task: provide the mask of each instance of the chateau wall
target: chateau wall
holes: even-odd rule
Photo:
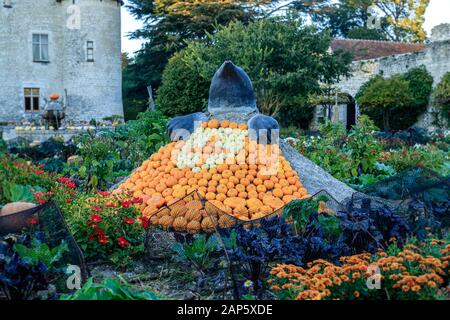
[[[58,92],[62,97],[67,90],[67,120],[78,121],[88,121],[93,118],[100,120],[106,116],[116,114],[123,115],[121,88],[121,49],[120,6],[116,0],[76,0],[75,4],[80,7],[81,28],[72,30],[67,27],[67,20],[69,16],[67,9],[74,2],[66,0],[13,0],[11,8],[3,7],[3,0],[0,1],[0,122],[13,121],[22,121],[26,119],[40,119],[40,113],[25,112],[24,103],[24,88],[31,87],[40,88],[40,101],[41,111],[44,106],[44,100],[51,92]],[[49,63],[33,62],[32,49],[32,33],[43,33],[49,35]],[[94,41],[95,62],[86,62],[86,44],[88,40]]]
[[[352,76],[338,83],[338,86],[341,91],[349,94],[354,98],[361,86],[376,74],[382,74],[386,77],[407,72],[410,69],[424,65],[433,77],[434,81],[433,86],[437,85],[445,73],[450,72],[450,25],[445,24],[434,28],[430,42],[423,51],[405,54],[391,56],[368,60],[357,61],[352,64]],[[424,128],[432,129],[433,115],[432,117],[433,107],[430,105],[427,112],[419,118],[417,125]]]

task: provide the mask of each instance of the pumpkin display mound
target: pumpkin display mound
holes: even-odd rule
[[[116,192],[128,192],[143,199],[142,214],[154,225],[158,225],[165,229],[171,229],[182,232],[196,233],[200,231],[211,232],[217,227],[226,228],[234,225],[236,221],[252,221],[272,214],[294,199],[303,199],[309,196],[296,173],[282,155],[278,146],[261,144],[249,138],[249,133],[246,125],[228,121],[220,121],[213,119],[199,125],[187,140],[174,142],[162,147],[147,160],[123,183],[119,186]]]

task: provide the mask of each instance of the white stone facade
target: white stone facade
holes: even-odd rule
[[[39,119],[45,104],[44,100],[52,93],[59,93],[65,101],[67,120],[75,122],[88,121],[92,119],[101,120],[105,117],[113,115],[123,115],[121,65],[121,23],[120,19],[121,1],[113,0],[0,0],[0,122],[17,122],[26,120]],[[40,110],[26,110],[26,88],[38,88]],[[44,35],[43,39],[47,39],[48,45],[45,49],[45,40],[40,40],[38,46],[32,44],[37,42],[35,35]],[[32,50],[43,52],[43,61],[36,62],[36,55]],[[88,52],[88,46],[93,48]]]

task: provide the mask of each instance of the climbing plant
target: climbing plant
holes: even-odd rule
[[[442,79],[436,87],[433,92],[434,102],[436,106],[440,107],[441,114],[442,114],[444,118],[448,121],[450,120],[450,72],[449,72],[444,75]]]

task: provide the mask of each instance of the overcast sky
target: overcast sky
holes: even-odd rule
[[[437,25],[443,23],[450,23],[450,0],[431,0],[426,12],[425,19],[425,29],[429,35],[432,28]],[[134,19],[125,8],[122,8],[122,51],[132,54],[136,51],[140,49],[142,41],[138,40],[132,40],[128,39],[127,34],[141,27],[142,23]],[[125,4],[129,1],[125,0]]]

